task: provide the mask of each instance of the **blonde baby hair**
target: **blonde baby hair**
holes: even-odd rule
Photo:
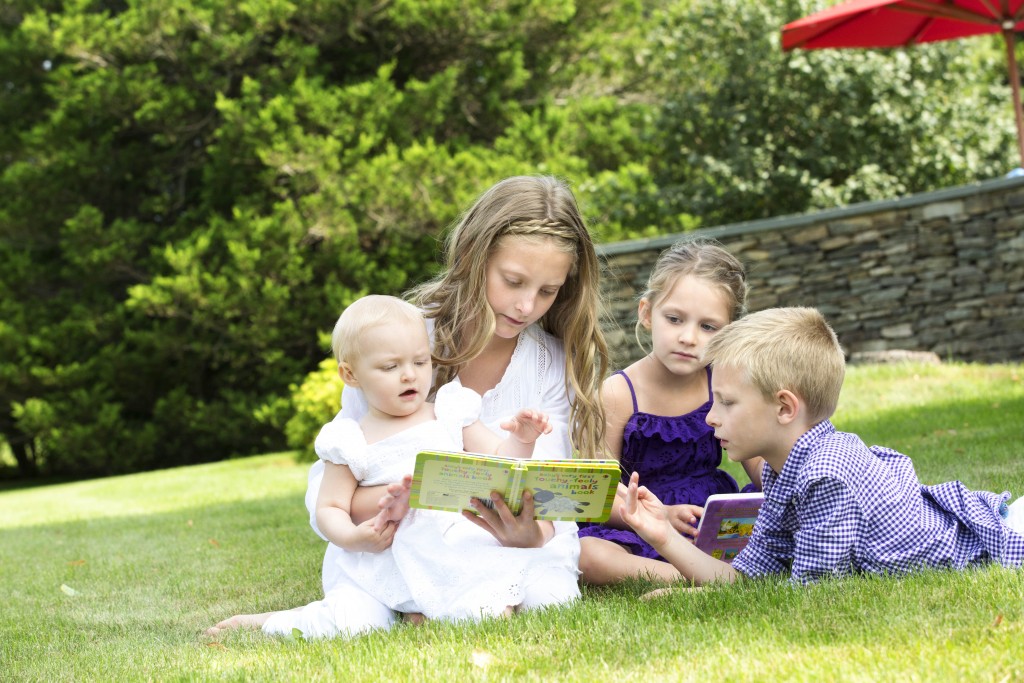
[[[515,176],[500,181],[482,194],[451,231],[446,241],[445,269],[434,279],[412,290],[411,300],[435,320],[433,353],[437,371],[433,390],[452,380],[465,364],[480,354],[492,337],[496,321],[485,297],[487,262],[506,240],[521,240],[528,243],[550,245],[574,257],[570,271],[551,308],[540,321],[542,328],[562,341],[566,355],[565,386],[574,396],[570,417],[570,437],[575,450],[593,457],[603,451],[604,416],[599,391],[608,366],[608,350],[600,325],[599,263],[593,243],[580,213],[574,195],[566,183],[551,176]]]
[[[829,418],[836,409],[845,373],[845,356],[836,334],[819,311],[813,308],[794,307],[768,309],[750,314],[728,325],[711,338],[704,351],[703,360],[715,367],[727,366],[745,372],[748,380],[771,402],[778,391],[785,389],[793,392],[805,401],[810,421],[817,422]]]
[[[394,324],[397,320],[420,324],[426,330],[425,322],[422,312],[411,304],[394,296],[382,295],[367,295],[357,300],[344,309],[337,321],[332,334],[332,350],[338,363],[353,363],[362,351],[361,338],[364,331],[372,326]]]
[[[745,313],[748,288],[745,269],[741,261],[726,250],[716,241],[702,238],[680,240],[660,254],[649,277],[645,290],[639,298],[653,307],[670,292],[680,277],[691,275],[707,282],[721,290],[729,298],[729,321],[737,320]],[[635,336],[641,348],[646,348],[642,338],[649,332],[638,318],[635,328]]]

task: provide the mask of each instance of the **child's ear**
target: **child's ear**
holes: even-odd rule
[[[356,388],[360,387],[358,380],[354,374],[350,365],[344,362],[340,362],[338,366],[338,372],[340,377],[346,386],[350,386]]]
[[[641,325],[647,330],[651,330],[652,325],[651,316],[651,306],[649,300],[643,298],[639,300],[638,307],[638,319]]]
[[[796,394],[789,390],[785,389],[776,392],[776,401],[777,419],[780,424],[787,425],[798,419],[802,413],[802,401]]]

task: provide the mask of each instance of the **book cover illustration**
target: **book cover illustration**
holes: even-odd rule
[[[715,494],[708,497],[704,507],[704,514],[699,523],[695,545],[709,555],[725,562],[730,563],[748,542],[754,528],[758,512],[764,500],[762,493],[738,493],[736,494]]]
[[[533,492],[536,518],[545,520],[604,521],[609,517],[620,473],[618,462],[605,460],[527,460],[458,452],[424,451],[417,455],[409,504],[415,508],[455,511],[473,510],[468,501],[475,496],[490,505],[490,491],[501,492],[512,513],[517,514],[522,506],[522,492],[528,489]]]

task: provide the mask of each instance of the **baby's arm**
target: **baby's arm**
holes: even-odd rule
[[[351,517],[354,523],[359,524],[366,521],[375,519],[380,510],[379,503],[388,493],[392,483],[372,486],[358,486],[353,494],[350,512]]]
[[[634,472],[625,491],[622,518],[663,557],[667,560],[686,578],[699,585],[715,580],[734,581],[740,574],[728,564],[708,555],[676,533],[669,519],[669,511],[652,492],[638,484],[638,474]]]
[[[500,424],[501,428],[511,433],[508,438],[501,439],[478,420],[463,429],[464,446],[467,451],[483,453],[491,453],[504,456],[526,459],[532,457],[535,442],[540,436],[551,432],[552,428],[546,413],[529,409],[522,409],[511,419]]]
[[[496,454],[520,458],[532,458],[535,443],[540,436],[552,432],[552,427],[547,414],[539,411],[528,409],[522,409],[512,419],[501,423],[500,427],[510,433],[510,437],[501,441],[495,450]]]
[[[386,524],[379,530],[375,530],[373,518],[356,526],[351,517],[351,503],[358,483],[348,466],[325,462],[324,474],[316,504],[316,517],[317,525],[329,541],[346,550],[357,552],[379,552],[391,546],[396,527],[393,523]]]

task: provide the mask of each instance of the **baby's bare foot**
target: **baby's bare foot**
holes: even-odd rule
[[[428,619],[421,613],[403,613],[402,618],[404,622],[417,626],[424,624]]]

